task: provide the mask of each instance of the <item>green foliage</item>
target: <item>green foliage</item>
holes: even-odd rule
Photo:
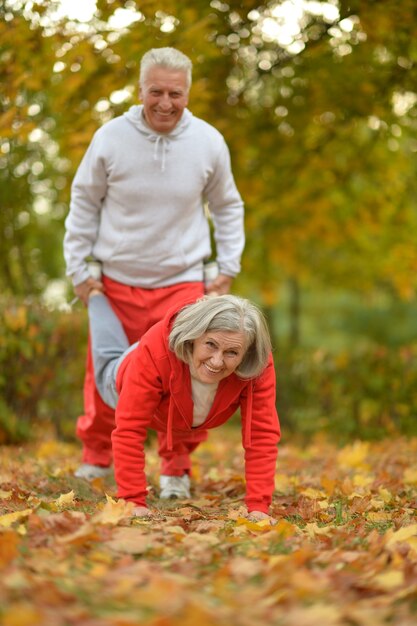
[[[14,294],[42,291],[48,280],[63,275],[62,236],[73,174],[96,128],[136,102],[139,59],[150,46],[177,45],[194,60],[194,76],[189,108],[224,132],[231,150],[235,176],[247,208],[247,243],[244,259],[244,275],[255,285],[263,304],[275,306],[276,286],[291,278],[302,284],[341,285],[367,294],[382,287],[403,299],[413,297],[417,284],[416,144],[417,140],[416,50],[415,37],[417,18],[414,0],[387,0],[376,14],[374,1],[305,4],[305,12],[286,45],[277,34],[284,19],[279,12],[290,4],[270,1],[255,6],[250,1],[210,2],[190,0],[160,3],[154,0],[141,3],[101,0],[91,21],[81,26],[75,21],[53,18],[54,2],[5,1],[0,8],[0,136],[0,231],[4,244],[0,253],[0,287]],[[111,26],[119,10],[137,11],[136,20],[124,28]]]
[[[235,285],[237,291],[258,301],[273,321],[278,315],[282,285],[293,285],[287,328],[294,344],[311,330],[300,325],[306,291],[338,289],[371,295],[383,292],[392,299],[412,302],[417,290],[417,158],[417,14],[414,0],[386,0],[377,10],[374,0],[354,0],[324,3],[332,13],[317,11],[321,3],[309,3],[289,46],[264,28],[268,23],[276,28],[283,19],[274,12],[290,3],[267,1],[256,5],[248,0],[216,1],[193,0],[133,3],[122,0],[98,0],[96,13],[88,24],[52,17],[56,2],[4,0],[0,7],[0,291],[19,296],[42,293],[50,280],[63,277],[62,240],[72,177],[96,128],[137,102],[137,84],[140,56],[151,47],[170,45],[179,47],[194,60],[190,109],[223,132],[231,149],[234,175],[245,203],[247,240],[242,273]],[[343,358],[344,368],[328,352],[292,355],[280,370],[280,401],[284,419],[292,428],[306,434],[325,427],[341,438],[357,433],[374,437],[392,427],[408,433],[411,422],[404,405],[413,409],[412,372],[394,351],[378,361],[378,348],[363,347],[362,336],[385,343],[391,317],[382,312],[378,319],[365,306],[362,314],[343,320],[344,336],[360,340],[362,347]],[[80,410],[86,323],[81,312],[70,316],[46,312],[34,304],[2,304],[0,340],[1,439],[20,440],[34,425],[50,418],[58,430],[66,433],[67,415],[73,419]],[[392,348],[403,344],[414,329],[409,315],[392,305],[392,322],[398,331]],[[136,21],[121,29],[110,24],[119,9],[139,10]]]
[[[417,405],[417,344],[394,348],[367,345],[355,350],[332,351],[326,350],[278,350],[275,355],[277,374],[277,404],[286,441],[293,436],[308,439],[319,433],[325,433],[340,444],[352,438],[376,439],[395,434],[417,435],[415,416]],[[75,420],[82,410],[82,388],[84,371],[87,322],[84,309],[67,312],[50,311],[35,302],[16,302],[0,306],[0,394],[3,399],[0,405],[0,443],[14,443],[22,441],[43,429],[52,428],[59,437],[72,438],[75,432]]]
[[[84,373],[84,367],[87,324],[84,311],[65,313],[47,310],[34,300],[26,302],[17,301],[0,304],[0,394],[2,398],[0,406],[0,443],[16,443],[30,437],[41,428],[46,429],[53,427],[57,435],[65,437],[74,435],[75,419],[82,409],[82,384]]]
[[[285,429],[295,435],[306,439],[323,432],[336,442],[343,443],[356,438],[367,439],[379,439],[399,434],[417,436],[416,412],[417,408],[417,344],[393,350],[380,346],[349,350],[335,354],[328,351],[318,350],[314,353],[300,350],[284,353],[276,357],[278,410]]]

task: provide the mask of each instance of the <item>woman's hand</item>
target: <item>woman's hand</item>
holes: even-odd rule
[[[269,515],[263,512],[259,511],[252,511],[246,515],[246,516],[249,521],[257,522],[265,520],[269,521],[271,525],[273,525],[277,524],[277,520]]]
[[[148,518],[152,518],[153,514],[151,510],[146,507],[140,506],[136,506],[133,510],[132,512],[134,517]]]

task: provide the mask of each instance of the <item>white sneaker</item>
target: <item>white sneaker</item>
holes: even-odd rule
[[[184,474],[183,476],[176,476],[160,475],[160,499],[180,498],[184,498],[186,499],[191,497],[190,490],[190,479],[188,474]]]
[[[74,473],[74,476],[78,478],[82,478],[90,481],[96,478],[102,478],[107,476],[112,473],[112,467],[103,467],[86,463],[85,464],[80,465]]]

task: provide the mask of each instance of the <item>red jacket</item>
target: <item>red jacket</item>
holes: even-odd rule
[[[191,392],[191,379],[188,365],[178,359],[168,346],[168,337],[175,315],[170,314],[151,328],[142,338],[138,347],[128,354],[119,369],[116,382],[119,398],[116,410],[116,427],[112,435],[115,475],[118,488],[118,497],[131,501],[140,506],[146,506],[146,490],[144,445],[148,427],[167,433],[168,448],[172,442],[173,433],[191,432],[193,417],[193,404]],[[255,510],[267,513],[272,498],[278,444],[280,437],[280,427],[275,405],[275,372],[271,354],[268,365],[261,375],[249,380],[242,380],[234,373],[220,381],[212,407],[204,423],[193,431],[215,428],[226,422],[240,407],[242,423],[242,440],[245,451],[246,505],[249,512]]]

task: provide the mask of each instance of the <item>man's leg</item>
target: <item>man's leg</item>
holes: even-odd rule
[[[102,399],[107,405],[115,409],[118,399],[118,394],[116,390],[116,380],[118,368],[128,352],[135,348],[137,344],[130,345],[122,325],[110,305],[106,296],[100,293],[89,298],[88,307],[91,348],[95,378],[95,383]]]
[[[90,464],[94,466],[108,467],[112,464],[111,434],[114,428],[114,410],[104,403],[97,390],[95,384],[91,350],[89,340],[83,393],[84,395],[84,414],[79,417],[77,421],[76,432],[77,436],[83,443],[83,449],[82,460],[84,464]]]
[[[168,308],[175,305],[179,306],[190,299],[197,299],[204,294],[203,282],[186,283],[153,290],[129,287],[103,276],[102,280],[105,288],[105,293],[114,311],[121,322],[130,344],[137,342],[147,330],[164,316]],[[83,443],[83,462],[97,466],[108,467],[112,463],[111,434],[115,426],[114,410],[104,403],[96,389],[94,379],[94,371],[89,341],[88,349],[86,373],[84,384],[84,414],[77,419],[77,435]]]

